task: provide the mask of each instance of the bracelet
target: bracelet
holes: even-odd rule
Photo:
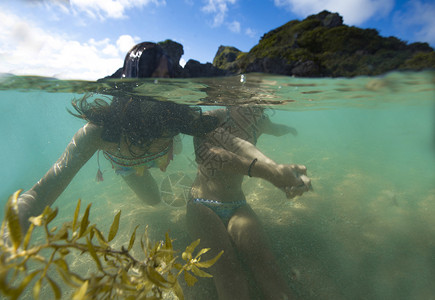
[[[251,172],[252,167],[254,166],[257,161],[257,158],[255,158],[251,163],[248,168],[248,172],[247,173],[249,177],[252,177]]]

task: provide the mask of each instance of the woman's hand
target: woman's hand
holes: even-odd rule
[[[293,197],[299,196],[308,191],[312,189],[311,182],[310,178],[306,175],[307,169],[304,165],[295,165],[297,164],[289,165],[281,165],[283,164],[279,165],[278,164],[277,173],[272,181],[270,182],[285,192],[288,199],[295,198]]]

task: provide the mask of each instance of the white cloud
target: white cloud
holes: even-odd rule
[[[118,1],[108,0],[71,0],[70,4],[71,8],[79,11],[83,11],[91,17],[94,18],[98,17],[102,19],[106,17],[111,18],[122,18],[124,15],[125,6]]]
[[[67,79],[81,79],[94,80],[113,73],[123,64],[123,57],[126,53],[121,45],[127,45],[121,41],[130,39],[125,36],[120,37],[115,45],[109,39],[97,40],[91,39],[84,43],[68,39],[62,36],[52,34],[27,21],[3,9],[0,13],[0,26],[2,30],[0,36],[0,56],[2,60],[0,67],[0,73],[12,73],[18,75],[37,75]]]
[[[252,38],[256,36],[257,33],[252,29],[251,28],[247,28],[245,31],[245,34]]]
[[[216,27],[222,25],[226,17],[228,10],[228,4],[235,4],[237,0],[207,0],[207,3],[202,9],[205,13],[214,14],[213,22],[213,26]]]
[[[228,26],[229,30],[235,33],[240,33],[241,29],[241,25],[240,22],[236,21],[232,21],[234,22],[228,23]]]
[[[312,14],[316,14],[323,10],[328,10],[332,12],[338,12],[343,18],[345,23],[349,25],[359,25],[373,17],[380,17],[388,15],[394,7],[394,0],[274,0],[276,6],[285,8],[302,17]]]
[[[53,4],[60,7],[64,10],[70,11],[76,14],[84,13],[92,18],[97,18],[103,20],[107,18],[112,18],[117,19],[126,17],[125,12],[130,9],[135,8],[140,8],[152,4],[158,6],[162,5],[166,5],[166,0],[71,0],[67,1],[53,0],[40,0],[43,2]]]
[[[396,14],[395,18],[395,22],[399,28],[407,27],[410,28],[414,28],[415,25],[420,29],[414,30],[414,36],[416,41],[422,41],[427,42],[433,46],[435,43],[435,3],[424,3],[418,0],[412,0],[407,3],[407,8],[405,12]]]
[[[121,35],[116,42],[116,44],[119,50],[123,53],[127,53],[140,39],[139,37],[133,37],[129,35]]]

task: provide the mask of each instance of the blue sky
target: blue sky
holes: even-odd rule
[[[294,19],[302,20],[309,15],[317,13],[325,9],[342,14],[345,24],[366,28],[376,28],[382,36],[395,36],[407,42],[424,41],[435,47],[435,1],[431,0],[265,0],[261,1],[249,0],[162,0],[1,0],[0,5],[0,73],[11,73],[19,75],[37,75],[70,79],[94,80],[112,73],[121,66],[126,52],[136,43],[143,41],[160,41],[171,39],[184,45],[184,53],[181,64],[190,59],[195,59],[203,63],[212,61],[219,45],[235,46],[242,51],[249,51],[259,40],[263,34]]]

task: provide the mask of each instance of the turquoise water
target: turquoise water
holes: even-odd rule
[[[249,74],[241,80],[240,76],[210,79],[179,79],[118,83],[73,82],[21,77],[4,77],[0,79],[0,166],[0,196],[2,207],[8,196],[19,188],[28,189],[46,172],[61,154],[72,136],[83,122],[67,113],[71,100],[93,90],[107,94],[126,93],[158,96],[162,100],[173,100],[212,109],[224,104],[262,102],[273,122],[288,124],[298,130],[298,135],[281,137],[261,136],[257,147],[278,163],[297,163],[306,165],[315,190],[291,201],[269,183],[253,178],[245,179],[244,186],[248,201],[262,220],[271,240],[274,252],[291,287],[303,299],[435,299],[435,217],[435,73],[393,73],[374,78],[362,77],[351,79],[307,79]],[[184,223],[184,207],[161,206],[156,208],[146,207],[111,170],[110,164],[101,158],[105,181],[95,182],[97,163],[95,155],[79,173],[55,204],[60,210],[58,223],[69,219],[79,197],[83,206],[92,202],[91,221],[107,231],[116,212],[122,210],[121,235],[114,245],[125,244],[135,225],[149,225],[151,238],[160,239],[167,230],[176,241],[174,247],[182,250],[190,242]],[[170,174],[181,171],[193,178],[196,172],[191,137],[182,137],[183,149],[165,173],[153,169],[153,174],[160,183]],[[186,290],[187,299],[217,299],[211,280],[203,280],[192,289]],[[82,257],[73,263],[79,268],[87,269]]]

